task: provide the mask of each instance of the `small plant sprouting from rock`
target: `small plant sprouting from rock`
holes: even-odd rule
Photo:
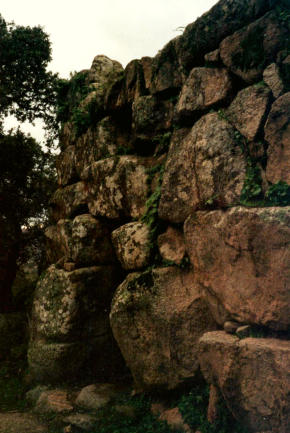
[[[286,182],[280,181],[270,186],[266,194],[266,198],[270,205],[275,206],[285,206],[290,205],[290,187]]]
[[[171,136],[171,132],[167,132],[161,135],[158,135],[153,138],[153,143],[157,144],[156,145],[156,149],[154,155],[154,156],[158,156],[168,152]]]
[[[161,187],[164,171],[164,165],[158,165],[154,166],[147,171],[148,177],[148,183],[150,187],[154,177],[158,174],[157,185],[155,189],[150,196],[146,202],[146,213],[142,216],[141,221],[147,225],[150,231],[150,239],[149,247],[153,258],[156,253],[155,249],[157,244],[157,237],[160,231],[160,222],[158,218],[158,208],[159,202],[161,195]]]
[[[262,199],[262,181],[260,169],[257,164],[248,158],[247,163],[247,167],[245,180],[241,195],[241,203],[244,204]]]

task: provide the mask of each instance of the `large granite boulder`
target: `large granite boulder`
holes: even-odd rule
[[[118,269],[111,266],[98,266],[86,268],[82,268],[71,272],[67,272],[52,265],[40,279],[37,285],[33,305],[33,313],[34,333],[37,338],[41,337],[47,340],[57,342],[62,342],[79,340],[83,337],[91,338],[108,332],[108,311],[114,291],[120,280]]]
[[[290,220],[289,207],[279,208],[251,208],[235,207],[226,211],[198,212],[186,220],[184,228],[185,238],[188,253],[195,270],[196,278],[203,288],[211,310],[217,322],[223,324],[227,315],[232,319],[242,323],[262,325],[277,330],[287,330],[290,324],[289,259],[289,224]]]
[[[116,373],[116,367],[121,372],[123,368],[123,363],[118,349],[113,339],[109,322],[109,312],[111,300],[115,289],[120,282],[120,274],[118,268],[111,266],[98,266],[78,269],[69,273],[52,265],[39,280],[35,294],[32,313],[31,330],[31,338],[28,353],[28,360],[32,379],[37,382],[56,382],[61,383],[66,380],[71,382],[82,377],[96,377],[104,379],[111,377]]]
[[[86,213],[87,209],[87,197],[88,197],[86,185],[83,181],[82,181],[57,189],[53,195],[50,201],[50,210],[51,216],[54,221],[58,221],[60,219],[69,218],[73,217],[78,214]]]
[[[51,226],[46,229],[45,233],[47,240],[47,255],[50,263],[55,263],[63,257],[65,262],[73,262],[78,266],[86,266],[98,264],[107,264],[115,262],[115,257],[110,239],[110,233],[108,227],[102,222],[98,220],[89,214],[82,214],[74,218],[74,220],[59,220],[55,226]]]
[[[158,211],[160,218],[176,223],[183,222],[195,209],[202,209],[214,204],[219,207],[233,205],[239,201],[245,177],[245,161],[241,149],[236,142],[235,131],[228,121],[222,118],[216,113],[209,113],[196,122],[188,134],[182,139],[183,131],[176,131],[172,139],[169,151],[162,185],[160,202]]]
[[[141,158],[134,156],[120,156],[122,157],[109,158],[95,162],[85,169],[82,174],[82,178],[86,181],[89,195],[88,202],[89,211],[94,215],[113,219],[130,216],[134,218],[138,218],[143,215],[149,187],[147,182],[148,176],[146,168],[152,164],[152,159]]]
[[[214,5],[211,9],[200,17],[194,22],[188,25],[182,35],[176,40],[175,44],[178,61],[184,71],[190,71],[193,66],[198,66],[203,64],[203,56],[210,51],[215,50],[223,39],[250,22],[260,17],[274,6],[275,1],[269,0],[245,0],[241,1],[231,0],[221,0]]]
[[[120,63],[116,61],[111,59],[104,55],[97,55],[94,59],[91,67],[88,73],[88,81],[93,89],[92,96],[88,95],[87,101],[83,101],[82,106],[85,107],[93,98],[98,117],[102,117],[105,111],[106,99],[107,94],[110,90],[112,86],[122,78],[124,73],[124,69]]]
[[[148,226],[141,222],[130,222],[118,228],[112,232],[112,240],[116,253],[117,257],[121,264],[123,269],[130,270],[134,270],[146,267],[149,263],[150,255],[150,232]]]
[[[240,91],[226,111],[226,117],[244,137],[251,141],[255,140],[257,136],[262,130],[270,105],[271,97],[270,99],[271,91],[266,85],[255,84],[257,85],[250,86]]]
[[[266,67],[263,73],[263,81],[268,85],[271,90],[274,97],[274,98],[278,98],[280,96],[285,92],[286,86],[284,82],[283,83],[283,79],[281,71],[279,67],[276,63],[272,63]]]
[[[284,340],[259,338],[248,338],[241,340],[222,331],[205,333],[200,340],[199,357],[202,372],[208,383],[218,388],[229,409],[237,420],[251,432],[264,432],[287,433],[290,428],[290,401],[289,397],[290,369],[290,341]]]
[[[124,78],[121,89],[116,99],[114,108],[120,109],[128,104],[132,104],[135,99],[145,94],[145,87],[142,60],[135,59],[128,63],[124,71]]]
[[[277,53],[286,46],[286,41],[289,30],[279,19],[279,13],[275,11],[271,11],[261,18],[224,39],[220,45],[220,55],[223,62],[232,72],[248,83],[252,83],[262,78],[263,71],[266,66],[275,61]]]
[[[204,300],[201,296],[197,287],[194,283],[192,272],[183,271],[176,267],[167,268],[157,268],[150,272],[129,274],[126,279],[118,288],[113,298],[110,319],[114,336],[120,348],[127,365],[132,373],[137,389],[152,389],[156,388],[171,389],[195,377],[199,367],[197,358],[198,340],[201,335],[208,330],[217,328]]]
[[[40,340],[31,342],[28,351],[28,362],[30,375],[34,383],[63,383],[74,378],[74,380],[80,379],[81,369],[84,365],[86,356],[86,352],[84,344],[80,342],[74,343],[62,343],[44,342]]]
[[[180,230],[174,227],[169,226],[166,231],[158,236],[157,241],[160,254],[163,260],[172,262],[177,265],[180,265],[185,255],[185,246],[183,234]]]
[[[200,111],[208,109],[210,107],[219,103],[223,103],[232,95],[232,81],[229,74],[225,68],[193,68],[185,82],[182,88],[176,108],[176,113],[179,119],[183,118],[188,119],[196,111]]]
[[[151,137],[162,131],[169,129],[171,127],[173,118],[173,110],[174,106],[171,101],[165,101],[159,100],[154,96],[148,95],[146,96],[141,96],[135,99],[132,105],[132,114],[133,130],[136,135],[143,135]]]
[[[276,100],[273,104],[265,126],[265,138],[269,145],[267,151],[268,159],[267,163],[266,174],[268,181],[275,183],[281,180],[290,184],[290,115],[290,91]]]
[[[151,74],[150,93],[161,93],[165,94],[168,93],[177,92],[181,87],[186,77],[182,68],[180,67],[177,54],[176,47],[177,42],[180,37],[180,35],[174,39],[168,42],[157,54],[152,61],[151,66]]]
[[[130,148],[127,135],[124,131],[117,126],[110,117],[105,117],[99,121],[97,125],[93,127],[89,127],[86,132],[78,137],[75,146],[75,169],[79,176],[80,176],[83,170],[92,163],[101,159],[111,157],[117,154],[122,149],[128,149]]]

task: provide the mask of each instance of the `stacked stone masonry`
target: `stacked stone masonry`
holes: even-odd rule
[[[60,138],[61,151],[57,163],[59,187],[51,199],[51,214],[54,224],[47,229],[47,253],[50,266],[39,280],[35,294],[28,360],[35,382],[55,382],[72,381],[81,376],[103,381],[129,368],[137,390],[169,390],[196,380],[201,370],[213,393],[224,399],[230,411],[253,433],[265,431],[283,433],[290,431],[290,340],[289,238],[290,230],[289,182],[290,162],[289,2],[260,0],[221,0],[213,8],[184,30],[183,34],[172,40],[153,58],[146,57],[130,62],[124,70],[118,62],[96,55],[90,70],[80,72],[85,76],[88,92],[75,108],[91,114],[86,130],[80,129],[73,115],[63,123]],[[236,333],[242,327],[246,328],[245,339],[240,339]]]

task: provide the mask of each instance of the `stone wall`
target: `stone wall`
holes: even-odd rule
[[[34,300],[31,338],[28,356],[32,376],[36,382],[73,382],[79,377],[105,380],[122,374],[126,364],[132,375],[137,390],[169,390],[195,381],[201,371],[211,387],[213,399],[219,392],[231,411],[251,432],[266,431],[289,432],[289,327],[290,323],[289,256],[290,189],[289,185],[289,101],[289,20],[290,14],[288,2],[259,0],[221,0],[211,10],[185,29],[184,33],[170,42],[153,58],[146,57],[130,62],[124,70],[120,64],[102,55],[95,57],[91,68],[74,76],[67,88],[60,114],[63,123],[60,140],[62,150],[57,162],[59,187],[51,199],[51,214],[55,224],[47,229],[47,256],[51,265],[39,280]]]

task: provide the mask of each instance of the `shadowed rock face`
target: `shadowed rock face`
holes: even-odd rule
[[[50,263],[54,263],[63,258],[65,262],[73,262],[78,267],[87,266],[97,264],[108,264],[112,263],[116,260],[110,239],[110,233],[107,225],[95,218],[89,214],[77,215],[73,220],[59,220],[55,226],[51,226],[47,228],[45,233],[47,240],[47,255]]]
[[[32,315],[32,327],[33,331],[28,353],[28,359],[32,376],[37,381],[60,382],[64,380],[69,380],[72,376],[80,377],[83,371],[89,371],[94,363],[100,371],[97,375],[109,376],[114,370],[115,360],[118,356],[118,351],[112,339],[108,317],[108,313],[113,292],[120,280],[118,269],[111,266],[98,266],[79,269],[69,273],[52,265],[39,281],[36,290]],[[103,355],[100,359],[99,353]]]
[[[269,144],[267,152],[268,154],[268,159],[266,173],[267,179],[274,184],[280,180],[290,183],[290,165],[289,161],[290,157],[290,120],[289,122],[290,114],[290,91],[276,100],[273,104],[265,126],[265,138]]]
[[[274,59],[279,50],[285,46],[285,38],[287,38],[287,28],[281,24],[277,13],[273,12],[269,13],[253,23],[252,23],[224,39],[220,45],[220,55],[223,62],[232,72],[248,83],[252,83],[262,78],[263,69]]]
[[[281,208],[254,208],[250,209],[238,207],[227,211],[198,212],[195,216],[188,218],[184,226],[187,250],[194,268],[198,281],[210,298],[214,296],[216,305],[220,305],[232,319],[242,322],[263,325],[279,330],[287,330],[290,324],[289,261],[289,207]],[[212,304],[212,311],[217,322],[222,324],[225,319]]]
[[[193,379],[197,372],[199,366],[197,358],[197,339],[207,330],[216,328],[204,300],[201,296],[190,272],[185,272],[175,267],[166,268],[154,269],[152,273],[137,273],[129,274],[125,281],[119,286],[114,296],[110,317],[113,334],[132,373],[137,389],[152,389],[159,388],[172,389],[189,379]]]
[[[250,432],[265,431],[271,431],[279,433],[284,433],[290,429],[289,411],[290,355],[290,341],[261,338],[248,338],[240,340],[221,331],[205,333],[200,340],[199,351],[199,358],[202,372],[205,378],[209,383],[218,387],[226,401],[228,407],[234,415]]]
[[[79,213],[83,213],[81,210],[87,206],[87,190],[86,186],[84,182],[80,181],[80,182],[75,183],[59,189],[55,191],[50,201],[51,216],[54,221],[58,221],[59,219],[70,218],[74,216]]]

